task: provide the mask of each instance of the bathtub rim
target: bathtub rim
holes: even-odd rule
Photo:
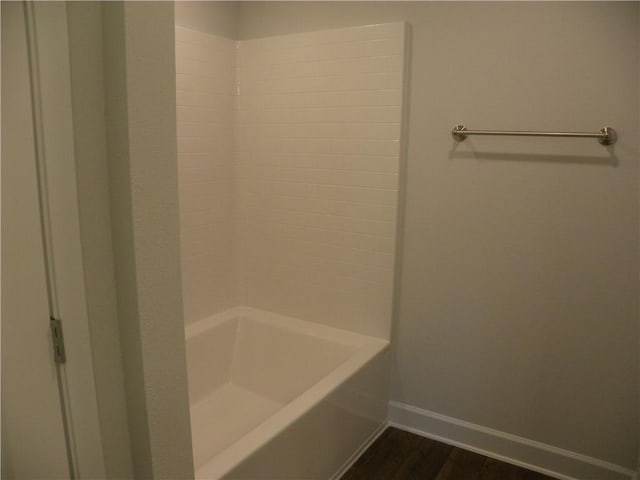
[[[293,332],[352,347],[356,350],[345,360],[321,379],[250,431],[225,448],[197,469],[195,473],[195,479],[217,479],[223,477],[260,448],[317,405],[339,387],[345,383],[379,354],[389,348],[390,344],[388,340],[339,329],[245,306],[238,306],[205,318],[185,327],[186,340],[232,320],[245,318]]]
[[[235,319],[247,319],[277,327],[297,333],[337,343],[341,345],[357,348],[372,343],[380,342],[388,344],[388,340],[380,337],[375,337],[310,321],[300,319],[246,306],[236,306],[193,322],[185,327],[185,339],[189,340],[201,333]]]

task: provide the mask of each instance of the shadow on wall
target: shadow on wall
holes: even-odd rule
[[[466,140],[468,146],[468,150],[458,152],[459,142],[454,140],[448,155],[448,159],[471,159],[493,161],[504,161],[527,162],[545,163],[568,164],[579,164],[597,166],[602,166],[619,167],[619,160],[614,151],[614,146],[603,147],[606,149],[606,154],[597,156],[589,155],[562,155],[531,153],[507,152],[481,151],[477,151],[472,141]]]

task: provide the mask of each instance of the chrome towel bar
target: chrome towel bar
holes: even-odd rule
[[[550,132],[528,131],[512,131],[490,130],[469,130],[465,125],[459,124],[454,127],[451,132],[454,138],[459,141],[463,141],[470,135],[480,135],[519,136],[550,137],[567,137],[590,138],[597,138],[602,145],[613,145],[617,140],[617,134],[613,128],[609,127],[604,127],[598,132]]]

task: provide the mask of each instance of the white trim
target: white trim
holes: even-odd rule
[[[634,472],[627,468],[574,452],[518,436],[397,402],[391,401],[389,405],[389,425],[426,437],[459,447],[564,480],[632,480]]]
[[[388,425],[386,422],[382,422],[374,431],[360,446],[338,470],[331,476],[329,480],[339,480],[356,462],[362,455],[378,438],[385,430]]]
[[[99,419],[87,309],[79,219],[75,163],[67,11],[66,2],[39,2],[27,5],[33,16],[33,55],[37,63],[36,83],[41,102],[35,113],[34,122],[42,124],[39,137],[36,141],[41,143],[43,182],[39,185],[43,199],[44,228],[48,228],[45,244],[50,256],[47,272],[51,286],[51,315],[59,316],[63,326],[67,362],[58,366],[63,400],[63,420],[67,423],[69,448],[71,459],[72,478],[106,478],[106,472]]]

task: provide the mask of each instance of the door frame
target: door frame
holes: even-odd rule
[[[72,478],[105,478],[106,472],[98,410],[98,398],[95,383],[84,277],[84,268],[81,243],[74,146],[69,45],[66,2],[24,2],[31,70],[32,94],[34,98],[34,114],[36,153],[40,179],[41,214],[43,214],[43,247],[50,252],[47,268],[54,303],[63,327],[67,362],[58,365],[61,395],[63,399],[63,417],[66,421],[68,436],[67,442]]]

